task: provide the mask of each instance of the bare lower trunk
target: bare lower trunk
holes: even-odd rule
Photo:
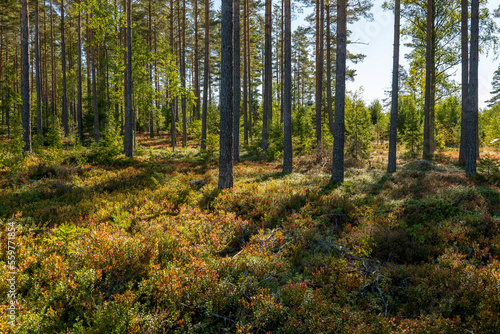
[[[218,189],[233,188],[233,159],[232,155],[233,133],[233,91],[232,36],[233,29],[232,14],[232,0],[222,0],[221,39],[221,80],[220,103],[221,110],[220,131],[220,146],[219,169],[219,174]]]
[[[345,131],[345,87],[346,65],[346,59],[347,11],[347,6],[348,0],[338,0],[337,5],[337,46],[336,69],[336,85],[334,139],[332,169],[332,181],[339,183],[344,182],[344,153]]]
[[[400,37],[400,0],[395,0],[395,19],[394,42],[393,76],[392,89],[392,103],[391,108],[390,131],[389,147],[388,166],[387,172],[391,173],[396,172],[396,162],[397,140],[397,127],[398,109],[399,87],[399,59]]]

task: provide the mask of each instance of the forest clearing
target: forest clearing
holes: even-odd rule
[[[0,13],[0,333],[113,333],[118,334],[141,333],[434,333],[500,333],[500,67],[498,61],[500,6],[480,0],[356,0],[275,1],[237,0],[76,0],[1,0]],[[362,61],[371,65],[370,74],[357,81]],[[359,34],[359,23],[374,23]],[[377,96],[368,102],[364,88]],[[486,100],[484,91],[491,81],[491,90]]]

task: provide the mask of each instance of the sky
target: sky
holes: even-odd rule
[[[392,81],[393,44],[394,34],[394,17],[393,12],[382,10],[383,0],[374,0],[372,10],[373,20],[362,19],[352,25],[348,25],[348,29],[352,31],[351,40],[360,43],[348,44],[348,50],[353,53],[362,53],[366,55],[365,59],[358,64],[348,63],[348,68],[355,69],[357,74],[354,81],[347,81],[346,88],[351,91],[357,91],[361,89],[363,98],[368,104],[376,99],[383,100],[386,96],[385,91],[390,90]],[[497,70],[500,64],[500,58],[490,52],[489,56],[481,54],[479,60],[479,109],[487,108],[487,102],[491,97],[493,73]],[[295,14],[292,23],[292,32],[299,26],[307,26],[304,17],[313,12],[313,7],[302,8],[302,14]],[[411,50],[404,46],[406,40],[402,37],[400,55],[400,65],[408,68],[408,63],[403,56]],[[461,83],[461,64],[450,70],[455,72],[454,81]],[[499,6],[498,0],[489,0],[487,6],[491,12]],[[215,0],[215,6],[220,9],[220,0]],[[495,19],[497,23],[500,27],[500,19]]]
[[[363,42],[368,44],[352,44],[348,46],[351,52],[356,53],[362,53],[367,56],[362,63],[356,64],[348,64],[348,67],[355,69],[358,73],[354,82],[348,82],[346,86],[348,90],[356,90],[363,88],[363,96],[365,101],[370,102],[376,99],[382,99],[386,97],[384,91],[390,90],[392,79],[393,45],[394,33],[394,16],[392,12],[384,11],[381,7],[384,0],[375,0],[372,10],[374,20],[370,22],[364,19],[353,24],[349,29],[352,30],[352,40]],[[494,70],[497,70],[500,63],[500,59],[494,59],[496,55],[480,55],[479,72],[479,105],[480,109],[488,107],[486,101],[491,98],[492,82]],[[405,40],[401,39],[400,63],[407,68],[407,62],[403,55],[408,53],[409,49],[404,46]],[[461,69],[459,65],[451,71],[455,71],[455,81],[459,83],[461,80]],[[491,11],[499,6],[497,0],[490,0],[488,6]],[[500,20],[496,19],[498,24],[500,25]]]

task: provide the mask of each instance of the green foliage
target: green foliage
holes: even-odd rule
[[[436,141],[438,149],[443,150],[447,147],[452,146],[458,146],[460,139],[461,113],[461,102],[459,98],[452,95],[447,98],[441,103],[437,105],[435,109],[436,129]]]
[[[480,138],[484,145],[500,146],[500,110],[500,105],[496,105],[490,109],[483,111],[480,115],[479,121],[480,133]],[[496,139],[499,139],[498,141],[492,142]]]
[[[356,93],[350,98],[346,99],[346,106],[345,115],[346,129],[347,157],[357,161],[361,159],[365,159],[369,157],[372,150],[371,115],[369,110],[365,105],[358,93]]]
[[[16,116],[11,116],[11,139],[5,142],[0,142],[0,169],[4,167],[15,168],[22,162],[23,158],[23,151],[24,143],[22,133],[22,126],[21,122],[20,117]]]
[[[81,164],[74,156],[84,154],[85,148],[77,147],[66,150],[46,149],[24,160],[18,175],[8,177],[16,182],[0,182],[0,220],[12,219],[16,224],[17,299],[23,310],[16,319],[16,333],[212,333],[216,332],[327,333],[473,332],[494,334],[500,327],[500,294],[498,282],[500,247],[498,209],[500,204],[498,186],[487,179],[480,181],[467,179],[463,173],[404,171],[388,175],[382,170],[348,169],[344,184],[329,187],[329,176],[316,173],[284,175],[276,172],[276,163],[242,161],[235,169],[235,185],[232,190],[217,191],[215,164],[200,166],[195,149],[144,149],[145,153],[122,165],[106,166]],[[0,276],[8,276],[7,248],[0,249]],[[0,314],[0,331],[9,332],[6,312]],[[10,287],[6,280],[1,280],[0,292],[5,295]],[[206,184],[197,187],[189,182],[202,179]],[[1,233],[6,236],[8,225],[0,224]],[[453,168],[449,161],[442,169]]]
[[[404,132],[402,135],[402,139],[407,149],[407,153],[409,157],[414,158],[418,156],[421,149],[422,144],[423,126],[422,116],[417,109],[416,104],[414,100],[411,96],[404,96],[400,98],[399,108],[400,112],[404,115]]]
[[[101,164],[111,163],[122,153],[123,149],[123,137],[120,133],[119,127],[117,127],[113,118],[110,118],[104,130],[101,134],[101,137],[98,143],[93,143],[91,147],[90,151],[88,155],[88,159],[93,162]]]

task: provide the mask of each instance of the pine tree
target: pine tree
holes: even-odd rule
[[[500,104],[500,64],[498,68],[494,73],[492,84],[493,90],[489,93],[493,96],[490,100],[486,101],[488,103],[488,107],[492,107],[498,104]]]

